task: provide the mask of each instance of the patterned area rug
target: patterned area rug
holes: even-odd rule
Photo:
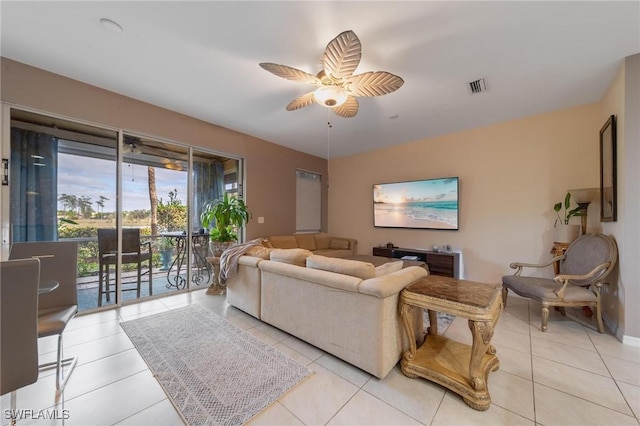
[[[455,316],[448,314],[439,312],[437,313],[438,325],[438,334],[443,334],[448,327],[455,318]],[[423,332],[427,334],[430,323],[427,310],[423,310],[423,318],[424,316],[423,325]]]
[[[178,411],[189,425],[238,425],[246,422],[277,399],[312,372],[307,368],[207,309],[198,305],[191,306],[122,323],[122,327],[146,362]]]

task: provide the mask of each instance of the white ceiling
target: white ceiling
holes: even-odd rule
[[[3,56],[320,157],[343,156],[600,100],[625,57],[640,52],[640,2],[564,2],[326,2],[204,2],[57,2],[1,2],[1,54]],[[296,67],[315,75],[321,68],[321,57],[327,43],[341,31],[352,29],[362,41],[362,60],[356,72],[387,71],[402,77],[406,83],[396,92],[380,97],[359,99],[360,109],[355,118],[343,119],[316,104],[290,113],[284,109],[290,100],[309,91],[313,87],[279,78],[259,68],[258,62],[272,62]],[[466,83],[484,77],[489,91],[471,96]],[[124,27],[123,33],[108,32],[98,21],[107,17]],[[328,116],[333,126],[328,131]]]

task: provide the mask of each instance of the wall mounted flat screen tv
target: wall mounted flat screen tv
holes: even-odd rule
[[[442,178],[379,184],[373,185],[374,226],[379,227],[458,230],[459,212],[459,177]]]

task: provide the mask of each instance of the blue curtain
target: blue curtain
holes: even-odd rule
[[[217,161],[213,161],[209,159],[203,160],[194,157],[193,163],[194,179],[194,206],[192,218],[192,224],[197,229],[201,227],[200,214],[204,205],[207,201],[219,199],[223,196],[224,190],[224,167],[222,163]]]
[[[10,218],[12,229],[12,242],[33,241],[57,241],[57,199],[58,139],[50,135],[11,127],[10,189]]]

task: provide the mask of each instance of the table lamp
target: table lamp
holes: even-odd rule
[[[573,189],[569,191],[580,209],[581,213],[581,235],[585,235],[587,226],[587,217],[588,207],[591,202],[598,196],[599,190],[598,188],[586,188],[582,189]]]

